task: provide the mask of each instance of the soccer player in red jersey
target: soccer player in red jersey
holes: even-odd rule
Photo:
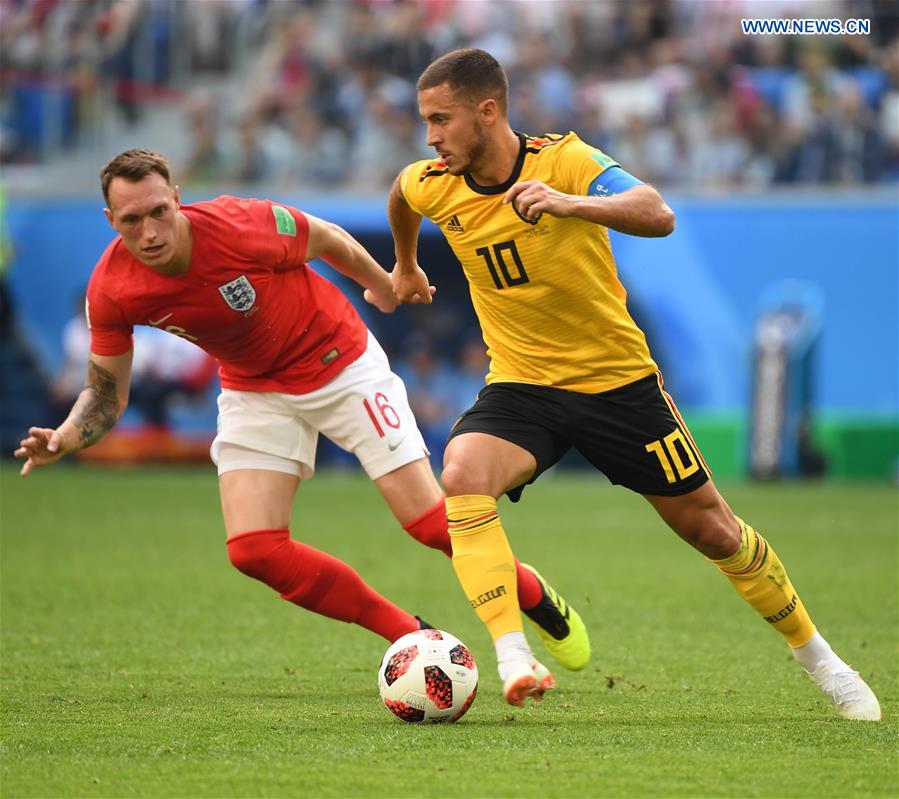
[[[157,327],[195,343],[218,360],[222,385],[217,433],[210,452],[218,470],[229,557],[237,569],[265,583],[297,605],[329,617],[361,625],[391,641],[420,627],[419,620],[371,589],[349,565],[291,538],[288,526],[298,484],[313,473],[317,439],[320,432],[357,457],[404,528],[421,543],[451,555],[443,494],[434,476],[401,381],[391,370],[383,350],[339,289],[305,265],[319,257],[363,286],[366,300],[388,314],[398,305],[389,276],[344,229],[283,204],[227,196],[182,207],[164,156],[145,150],[129,150],[116,157],[100,172],[107,218],[118,234],[96,264],[89,286],[86,307],[91,336],[87,383],[65,421],[56,429],[33,427],[15,454],[24,460],[22,475],[97,442],[118,422],[128,403],[134,324]],[[521,606],[530,608],[545,634],[562,645],[573,616],[557,596],[532,570],[516,562]]]

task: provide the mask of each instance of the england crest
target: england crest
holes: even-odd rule
[[[256,291],[248,279],[244,274],[237,278],[217,288],[229,307],[235,311],[242,312],[249,310],[254,305],[256,297]]]

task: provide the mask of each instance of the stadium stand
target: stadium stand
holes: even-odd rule
[[[799,183],[851,185],[895,181],[899,175],[899,13],[886,2],[828,2],[828,14],[871,18],[872,35],[835,37],[742,36],[738,19],[749,13],[747,3],[676,0],[597,3],[483,2],[476,0],[335,3],[250,0],[169,1],[165,0],[21,0],[1,4],[0,67],[3,76],[2,161],[9,166],[39,164],[62,170],[93,163],[123,139],[151,139],[167,152],[176,152],[196,180],[376,190],[388,185],[398,167],[423,148],[416,121],[414,79],[436,53],[464,45],[491,49],[507,67],[513,88],[512,118],[517,128],[536,133],[572,128],[620,160],[638,164],[653,182],[708,190]],[[781,13],[812,14],[814,3],[780,3]],[[13,169],[7,179],[27,180]]]

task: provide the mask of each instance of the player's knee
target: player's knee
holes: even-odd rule
[[[446,463],[441,475],[441,480],[448,497],[475,494],[490,494],[487,482],[488,476],[485,469],[480,468],[475,464],[452,461]]]
[[[273,566],[277,564],[280,559],[280,551],[289,536],[288,530],[267,530],[263,531],[243,533],[228,540],[227,545],[229,557],[233,566],[243,573],[256,579],[267,581],[272,571]]]

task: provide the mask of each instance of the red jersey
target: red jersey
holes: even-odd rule
[[[192,341],[218,360],[224,388],[258,392],[306,393],[321,387],[362,354],[367,344],[367,329],[356,311],[337,287],[305,265],[309,222],[300,210],[266,201],[223,196],[211,201],[180,207],[191,223],[193,242],[189,270],[180,276],[162,276],[132,256],[118,236],[107,248],[95,268],[88,289],[88,321],[91,332],[91,351],[100,355],[121,355],[131,349],[133,325],[155,326]]]

